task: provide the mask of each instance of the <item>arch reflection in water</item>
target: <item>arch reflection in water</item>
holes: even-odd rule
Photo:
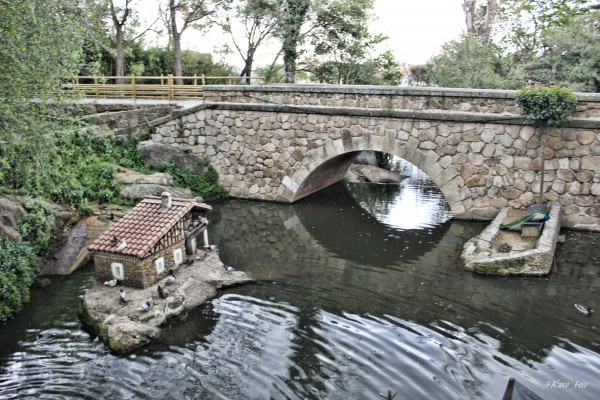
[[[394,228],[402,230],[433,228],[449,221],[452,217],[448,204],[442,194],[432,181],[420,170],[409,162],[398,161],[400,172],[408,177],[398,184],[348,183],[347,185],[351,194],[359,204],[378,220]]]

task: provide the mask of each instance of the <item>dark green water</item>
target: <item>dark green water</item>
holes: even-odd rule
[[[556,269],[546,278],[508,278],[486,277],[464,272],[459,255],[465,241],[482,230],[483,224],[451,220],[439,193],[424,179],[411,179],[397,188],[378,186],[351,187],[356,199],[341,184],[292,206],[232,200],[215,205],[210,227],[211,242],[219,243],[222,261],[238,269],[253,273],[259,282],[223,291],[218,298],[190,313],[185,321],[166,328],[159,341],[125,356],[112,356],[101,343],[81,331],[76,315],[77,297],[94,282],[93,269],[89,267],[68,277],[54,277],[51,287],[34,291],[31,304],[16,318],[0,328],[0,398],[169,399],[377,399],[388,387],[402,399],[501,399],[508,377],[515,377],[545,399],[597,399],[600,395],[600,341],[596,314],[589,318],[575,312],[574,302],[599,307],[600,275],[600,233],[566,232],[566,243],[558,245]]]

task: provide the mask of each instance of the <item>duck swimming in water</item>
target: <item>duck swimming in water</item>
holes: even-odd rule
[[[594,312],[592,308],[591,307],[580,304],[576,304],[574,305],[576,309],[576,310],[582,314],[587,316],[591,316]]]
[[[168,273],[171,275],[168,278],[165,283],[166,286],[172,286],[176,279],[176,277],[172,269],[169,269]]]

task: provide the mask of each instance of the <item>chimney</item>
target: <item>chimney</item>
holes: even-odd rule
[[[170,193],[168,192],[163,192],[161,195],[161,208],[170,208],[172,205],[172,198]]]

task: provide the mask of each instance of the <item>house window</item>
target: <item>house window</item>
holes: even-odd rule
[[[176,249],[173,253],[174,257],[174,261],[176,265],[181,264],[183,261],[182,253],[182,249]]]
[[[122,280],[124,279],[124,269],[123,264],[119,263],[113,263],[112,262],[111,267],[112,274],[115,279]]]
[[[155,266],[157,274],[159,274],[163,273],[165,268],[164,263],[164,257],[160,257],[159,259],[155,260]]]

